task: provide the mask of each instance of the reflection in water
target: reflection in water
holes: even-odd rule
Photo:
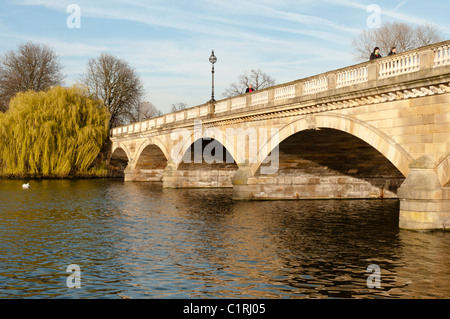
[[[0,242],[0,297],[8,298],[302,298],[450,298],[449,234],[441,232],[415,232],[398,230],[398,201],[389,200],[232,201],[230,189],[163,189],[159,183],[126,183],[116,180],[49,181],[32,181],[30,190],[22,190],[20,181],[0,181],[0,228],[2,235]],[[77,263],[81,269],[81,289],[68,289],[66,267]],[[371,263],[381,267],[381,288],[367,288],[368,274],[366,270]]]

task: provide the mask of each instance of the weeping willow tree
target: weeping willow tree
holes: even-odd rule
[[[92,165],[107,137],[109,114],[100,101],[90,98],[86,90],[78,86],[67,88],[56,86],[44,92],[30,91],[16,95],[10,102],[10,109],[5,113],[0,115],[0,174],[5,176],[58,177],[92,175],[95,169]]]

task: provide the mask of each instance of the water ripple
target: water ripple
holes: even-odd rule
[[[0,298],[297,298],[450,298],[449,234],[441,232],[414,232],[398,230],[398,202],[394,200],[263,201],[253,202],[231,200],[231,189],[163,189],[159,183],[125,183],[118,180],[32,181],[30,190],[21,190],[22,181],[0,181]],[[66,269],[72,263],[81,267],[81,289],[68,289],[66,283],[68,275]],[[369,274],[366,269],[373,263],[381,268],[381,288],[368,288],[367,281]]]

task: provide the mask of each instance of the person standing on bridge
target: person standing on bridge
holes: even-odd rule
[[[373,52],[372,52],[370,56],[370,60],[371,60],[375,59],[380,58],[382,57],[380,53],[379,52],[379,47],[375,47]]]
[[[253,85],[249,84],[246,90],[246,94],[247,93],[255,91],[252,87],[252,86]]]
[[[388,56],[396,54],[396,47],[392,47],[390,52],[389,52]]]

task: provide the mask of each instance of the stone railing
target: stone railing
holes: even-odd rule
[[[410,54],[396,56],[382,60],[379,64],[379,79],[386,78],[417,71],[420,69],[420,57],[419,52],[415,52]]]
[[[282,100],[292,98],[296,96],[295,85],[287,85],[289,86],[285,86],[279,87],[275,89],[274,99],[275,101],[279,100]]]
[[[316,98],[334,94],[367,89],[380,86],[395,84],[400,76],[407,76],[419,71],[430,70],[450,66],[450,40],[439,43],[419,48],[411,51],[366,62],[307,78],[283,84],[219,101],[204,104],[140,122],[114,128],[110,131],[112,136],[117,136],[156,130],[162,127],[184,123],[192,123],[195,119],[220,117],[233,113],[256,109],[262,109],[290,103],[297,101],[311,100]]]
[[[336,73],[336,88],[340,88],[349,86],[366,82],[368,81],[368,67],[366,66],[359,66],[361,67],[352,68],[345,70]]]
[[[238,97],[231,99],[231,109],[233,110],[242,108],[247,106],[246,105],[247,101],[245,96],[243,97]]]
[[[228,101],[222,101],[215,104],[215,113],[221,113],[227,111],[228,111]]]
[[[304,95],[316,93],[326,91],[329,89],[328,81],[328,77],[326,76],[322,76],[320,77],[314,78],[310,80],[303,82],[303,93]]]
[[[251,105],[255,105],[268,103],[269,99],[268,98],[268,92],[267,90],[265,91],[257,92],[252,94],[251,97]]]
[[[434,67],[438,67],[448,65],[450,65],[450,44],[446,43],[448,44],[439,45],[433,49],[435,58],[434,59]]]

